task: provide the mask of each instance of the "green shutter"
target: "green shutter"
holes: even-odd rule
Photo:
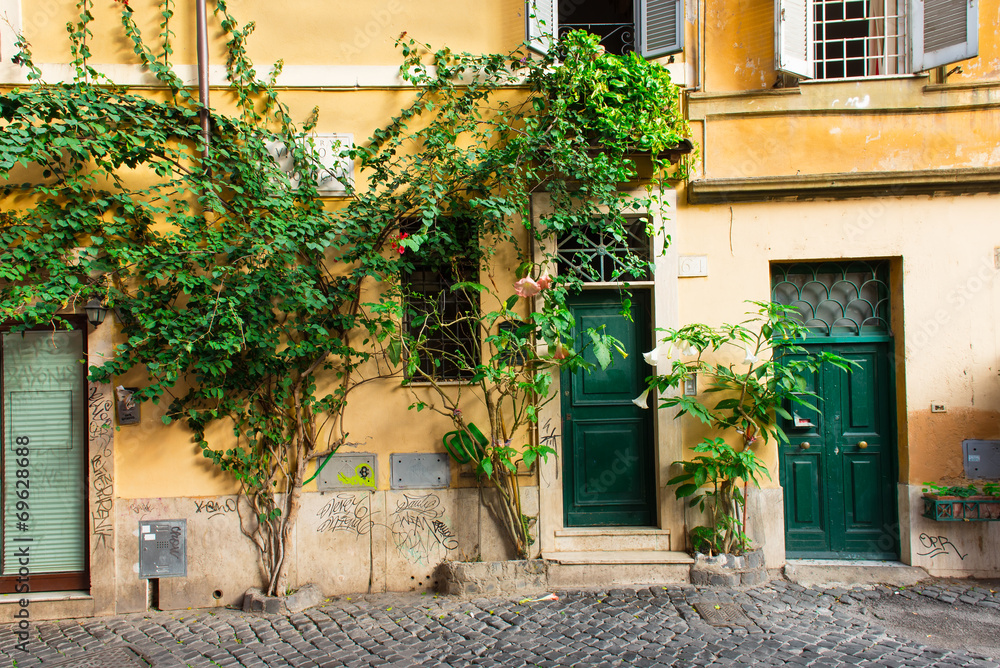
[[[4,472],[3,575],[18,574],[17,547],[30,546],[30,574],[83,571],[85,566],[85,511],[87,496],[84,460],[84,359],[82,333],[78,331],[33,331],[3,334]],[[27,464],[14,450],[27,440]],[[28,505],[26,521],[22,523],[17,505],[19,501]],[[26,488],[29,494],[27,499],[17,498]]]

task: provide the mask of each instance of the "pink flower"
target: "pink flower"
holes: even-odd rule
[[[545,290],[551,287],[553,281],[552,277],[547,274],[543,274],[537,281],[537,284],[540,290]]]
[[[538,283],[529,277],[525,277],[514,283],[514,289],[516,294],[521,297],[530,297],[538,294],[541,289]]]
[[[568,353],[564,346],[563,346],[562,342],[558,342],[552,355],[552,359],[559,360],[568,358]]]

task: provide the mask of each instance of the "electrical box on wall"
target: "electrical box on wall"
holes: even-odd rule
[[[450,469],[450,457],[446,454],[391,454],[391,489],[422,489],[445,488],[449,487],[451,478]]]
[[[1000,440],[977,440],[969,439],[962,442],[964,469],[966,477],[972,479],[1000,479]]]
[[[173,520],[139,521],[139,575],[141,579],[175,577],[186,577],[186,519]]]

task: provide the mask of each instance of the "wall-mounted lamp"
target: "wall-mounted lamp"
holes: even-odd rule
[[[109,310],[97,299],[91,299],[85,307],[87,318],[91,325],[95,327],[99,326],[104,320]]]

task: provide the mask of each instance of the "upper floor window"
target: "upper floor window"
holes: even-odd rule
[[[602,37],[601,43],[609,53],[620,54],[634,51],[647,58],[653,58],[681,51],[683,47],[683,3],[679,0],[526,0],[527,33],[529,44],[537,50],[546,50],[552,38],[574,29],[582,29]]]
[[[815,78],[820,79],[873,76],[904,73],[908,71],[906,60],[904,0],[816,0],[814,7],[814,27]]]
[[[978,54],[978,0],[776,0],[777,33],[777,69],[805,78],[827,79],[867,77],[918,72],[973,57]]]
[[[558,10],[559,32],[560,36],[574,30],[584,30],[601,37],[601,44],[607,52],[619,55],[635,50],[635,22],[633,0],[609,0],[597,2],[582,0],[558,0]]]

